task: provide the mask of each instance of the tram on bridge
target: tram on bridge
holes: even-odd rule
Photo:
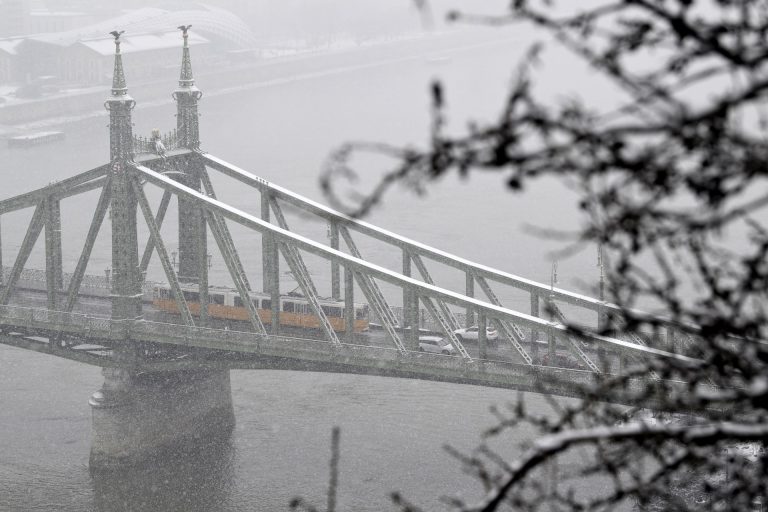
[[[226,320],[249,322],[249,317],[237,290],[220,287],[211,287],[209,294],[208,316],[212,318]],[[313,329],[321,329],[320,321],[311,308],[306,298],[298,295],[281,295],[280,300],[280,308],[279,321],[281,326],[286,326]],[[338,332],[345,332],[344,311],[344,301],[320,298],[319,302],[333,329]],[[160,310],[172,314],[180,314],[173,292],[168,285],[158,285],[153,288],[153,305]],[[271,295],[262,293],[248,292],[262,322],[267,325],[271,322],[272,312]],[[367,304],[354,303],[354,332],[358,333],[369,330],[369,312]],[[182,287],[182,292],[192,315],[199,316],[201,305],[197,287]]]

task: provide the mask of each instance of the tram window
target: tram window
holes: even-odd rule
[[[257,298],[252,298],[252,303],[255,309],[259,309],[259,299]]]
[[[367,307],[361,307],[356,309],[356,319],[361,320],[366,319],[367,317]]]
[[[337,307],[327,306],[322,306],[323,311],[325,312],[327,316],[332,317],[340,317],[342,316],[342,312],[341,308]]]
[[[234,306],[237,307],[244,307],[241,299],[239,296],[235,296],[234,299]]]
[[[263,299],[261,305],[262,303],[262,309],[268,310],[271,309],[271,300],[269,299]]]
[[[219,294],[214,294],[209,296],[209,302],[214,304],[223,305],[224,303],[224,296]]]
[[[286,312],[294,312],[294,303],[292,302],[284,302],[283,305],[283,311]]]
[[[195,302],[199,302],[199,292],[183,291],[183,295],[186,301]]]

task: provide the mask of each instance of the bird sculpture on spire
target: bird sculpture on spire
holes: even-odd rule
[[[189,27],[190,29],[192,25],[191,24],[189,25],[181,25],[176,28],[180,29],[183,33],[183,36],[187,38]]]
[[[115,30],[109,33],[114,37],[115,49],[115,56],[113,77],[112,92],[112,96],[125,96],[127,93],[127,89],[123,70],[120,46],[120,36],[125,32],[124,30],[120,31]]]

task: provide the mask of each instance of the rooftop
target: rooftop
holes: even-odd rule
[[[122,35],[120,40],[121,44],[120,47],[121,53],[126,54],[152,50],[172,48],[180,48],[178,31],[169,31],[164,33],[126,34]],[[113,55],[115,50],[114,38],[108,35],[103,37],[83,40],[78,43],[102,55]],[[189,33],[189,45],[194,45],[205,44],[209,42],[206,38],[194,33]]]

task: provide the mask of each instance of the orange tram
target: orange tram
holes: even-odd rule
[[[209,300],[208,311],[209,317],[216,319],[249,322],[249,316],[237,291],[229,288],[211,287],[209,291]],[[279,317],[280,325],[300,328],[319,329],[321,324],[304,296],[294,295],[281,295],[280,300],[280,312]],[[334,330],[338,332],[345,332],[344,311],[344,301],[320,298],[320,304]],[[177,303],[169,286],[155,286],[153,292],[153,305],[160,310],[172,314],[179,314]],[[268,326],[271,322],[272,312],[270,295],[251,291],[249,295],[262,322]],[[354,332],[367,331],[369,327],[368,312],[368,304],[354,303]],[[192,315],[199,316],[200,312],[199,290],[195,287],[182,287],[182,292]]]

